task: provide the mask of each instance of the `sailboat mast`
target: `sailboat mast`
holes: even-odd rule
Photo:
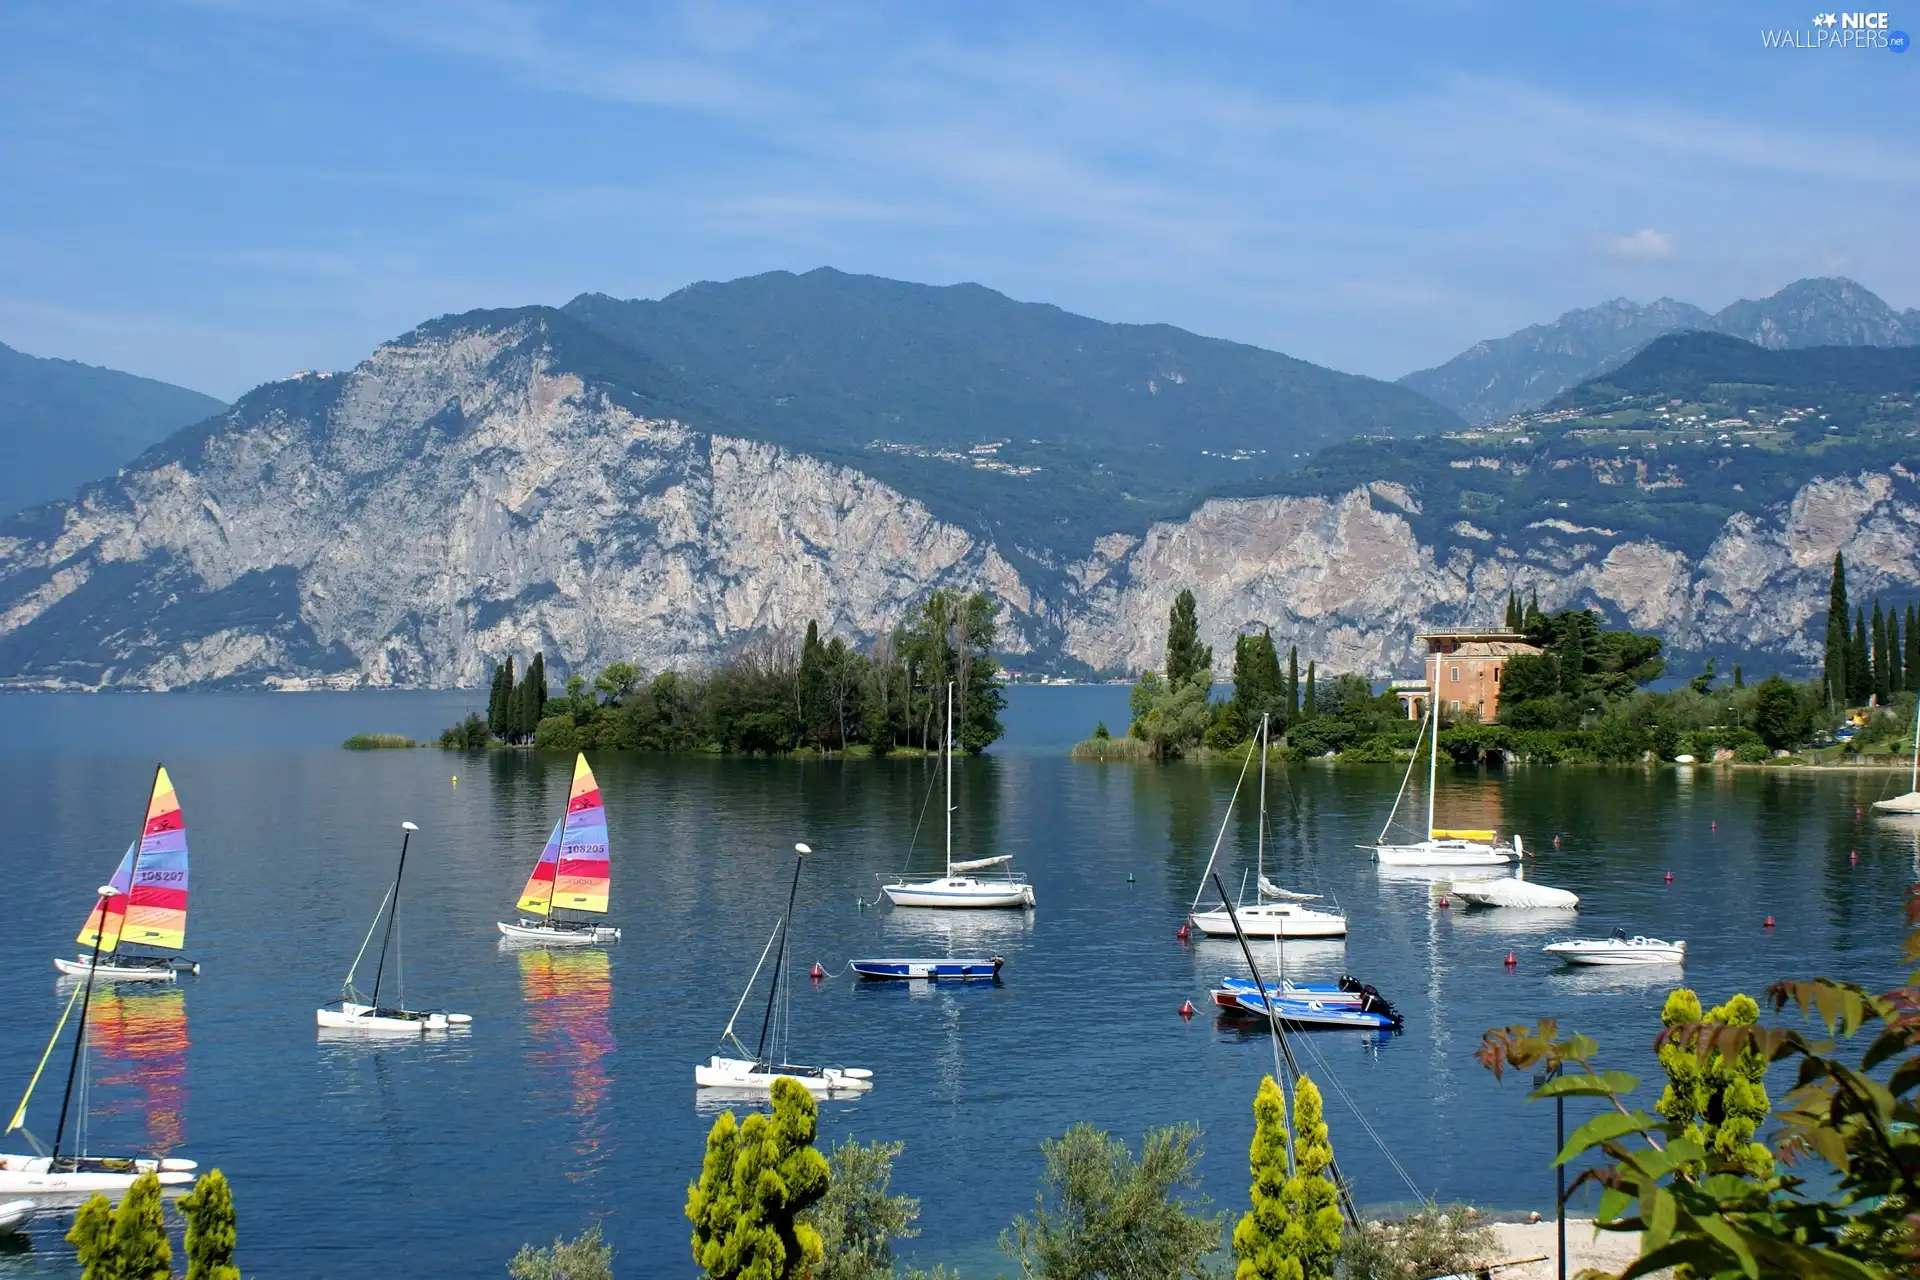
[[[797,885],[805,854],[799,852],[796,857],[796,867],[790,887],[789,900],[782,924],[775,968],[771,979],[767,1006],[755,1055],[757,1060],[765,1061],[765,1049],[776,997],[779,990],[797,890]]]
[[[1440,725],[1437,698],[1430,711],[1433,727],[1429,774],[1429,785],[1427,801],[1427,840],[1433,840],[1437,778],[1437,762]],[[1437,663],[1435,668],[1437,681],[1438,669]]]
[[[416,828],[410,823],[403,823],[403,840],[391,899],[388,923],[379,960],[376,969],[376,978],[371,1005],[376,1012],[379,1008],[378,999],[386,956],[391,939],[399,905],[401,884],[410,835]]]
[[[83,993],[80,1020],[76,1033],[62,1105],[50,1158],[49,1171],[54,1171],[63,1138],[77,1072],[85,1046],[91,995],[100,956],[108,903],[114,895],[112,884],[101,886],[98,902],[99,918],[94,927],[94,942]],[[140,842],[144,839],[148,808],[143,808],[139,831],[130,865],[127,894],[131,906],[131,892],[137,872]],[[162,766],[157,765],[153,782],[157,786]],[[151,807],[152,786],[146,807]]]
[[[1256,853],[1256,904],[1261,901],[1265,879],[1264,874],[1264,837],[1266,817],[1266,802],[1267,758],[1270,747],[1269,734],[1269,716],[1263,713],[1260,731],[1261,764]]]
[[[952,706],[953,682],[949,681],[946,687],[945,795],[945,814],[946,874],[949,879],[952,875],[952,845],[951,834],[953,805],[952,800],[952,771],[953,715]]]

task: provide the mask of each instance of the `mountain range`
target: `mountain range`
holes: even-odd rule
[[[1765,299],[1738,301],[1715,313],[1664,297],[1648,305],[1621,299],[1566,313],[1553,323],[1530,326],[1506,337],[1480,342],[1442,365],[1405,375],[1400,381],[1475,423],[1493,422],[1539,407],[1573,386],[1619,365],[1655,338],[1675,331],[1698,330],[1728,335],[1770,349],[1828,346],[1898,346],[1920,344],[1920,310],[1896,311],[1855,281],[1837,277],[1798,280]]]
[[[931,588],[981,590],[1000,600],[1008,662],[1025,672],[1119,673],[1157,664],[1169,601],[1185,586],[1197,594],[1203,640],[1221,654],[1246,627],[1269,626],[1329,670],[1403,671],[1422,630],[1487,621],[1512,588],[1662,633],[1676,652],[1793,666],[1815,658],[1831,555],[1844,549],[1856,594],[1911,598],[1920,585],[1920,464],[1914,446],[1920,349],[1773,349],[1711,332],[1659,335],[1614,370],[1497,429],[1475,429],[1407,389],[1156,326],[1107,326],[967,286],[937,290],[816,271],[696,287],[652,303],[605,299],[441,317],[381,346],[351,370],[270,382],[62,501],[0,519],[0,684],[47,688],[303,685],[478,686],[505,656],[543,650],[556,677],[624,658],[654,669],[712,662],[767,631],[795,634],[810,620],[859,643],[883,634]]]
[[[155,380],[67,360],[37,358],[0,343],[0,443],[10,463],[0,471],[0,514],[71,495],[81,484],[111,472],[179,428],[221,411],[226,405],[213,397]]]

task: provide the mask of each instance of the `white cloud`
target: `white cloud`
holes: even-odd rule
[[[1673,235],[1653,228],[1643,228],[1629,234],[1613,237],[1605,242],[1604,249],[1607,256],[1619,261],[1637,263],[1664,261],[1674,257],[1675,245]]]

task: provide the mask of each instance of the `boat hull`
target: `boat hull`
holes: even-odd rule
[[[1434,867],[1508,865],[1516,859],[1513,851],[1502,847],[1463,841],[1426,841],[1403,845],[1373,845],[1375,860],[1385,866]]]
[[[1496,908],[1558,909],[1572,910],[1577,908],[1580,899],[1572,892],[1513,878],[1497,878],[1485,880],[1451,881],[1445,892],[1470,906]]]
[[[1000,957],[966,959],[858,959],[850,961],[851,968],[864,980],[991,981],[997,979],[1004,962]]]
[[[176,1159],[130,1158],[123,1161],[100,1158],[85,1158],[78,1169],[52,1170],[50,1158],[40,1156],[0,1155],[0,1197],[88,1195],[97,1192],[112,1194],[126,1191],[138,1177],[153,1172],[163,1186],[185,1186],[194,1182],[196,1165],[193,1161]]]
[[[384,1007],[377,1010],[370,1006],[345,1001],[337,1006],[323,1007],[316,1011],[317,1025],[323,1029],[348,1030],[370,1034],[401,1036],[417,1036],[427,1032],[448,1030],[452,1027],[471,1023],[471,1015],[433,1011],[409,1011]]]
[[[1880,812],[1893,814],[1920,815],[1920,791],[1913,791],[1901,796],[1873,802],[1873,807]]]
[[[1267,904],[1237,910],[1241,931],[1250,938],[1344,938],[1347,933],[1346,917],[1335,913],[1285,904]],[[1193,913],[1192,924],[1208,937],[1234,937],[1233,917],[1225,910]]]
[[[83,978],[91,971],[97,981],[117,981],[176,982],[179,971],[171,961],[161,961],[151,964],[118,963],[108,960],[95,967],[91,962],[91,955],[71,960],[55,956],[53,966],[64,976]],[[197,963],[183,962],[189,972],[197,973],[200,969]]]
[[[29,1199],[0,1202],[0,1236],[16,1233],[36,1216],[37,1206],[35,1202]]]
[[[1397,1030],[1401,1024],[1400,1015],[1367,1009],[1353,1004],[1297,1000],[1271,1000],[1272,1014],[1283,1026],[1302,1029],[1331,1028],[1369,1030]],[[1240,1010],[1263,1018],[1268,1016],[1267,1001],[1257,992],[1241,993],[1238,999]]]
[[[1323,1003],[1360,1005],[1363,1000],[1362,992],[1357,985],[1351,989],[1325,984],[1297,984],[1283,980],[1279,985],[1268,985],[1268,995],[1277,1000],[1316,1000]],[[1245,994],[1257,995],[1260,989],[1252,979],[1229,976],[1222,979],[1220,988],[1215,994],[1233,997],[1229,1002],[1216,999],[1216,1003],[1236,1003],[1239,996]]]
[[[1000,879],[983,879],[970,876],[952,876],[920,881],[900,881],[882,886],[882,891],[894,906],[958,909],[1016,909],[1034,906],[1033,888],[1023,881]]]
[[[524,920],[515,924],[497,922],[498,931],[510,942],[535,944],[548,947],[584,947],[617,940],[621,937],[620,929],[612,926],[592,925],[578,928],[556,927],[543,923],[531,923]]]
[[[861,1068],[813,1068],[785,1065],[774,1067],[747,1060],[716,1056],[695,1068],[696,1086],[756,1092],[770,1091],[776,1079],[789,1079],[816,1094],[827,1095],[866,1092],[872,1089],[871,1071]]]
[[[1589,966],[1663,965],[1680,965],[1684,963],[1686,944],[1682,941],[1672,943],[1643,937],[1627,940],[1574,940],[1552,944],[1544,948],[1544,952],[1569,964]]]

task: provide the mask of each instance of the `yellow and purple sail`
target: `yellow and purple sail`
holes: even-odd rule
[[[534,915],[549,915],[553,909],[598,913],[608,911],[610,882],[609,839],[605,811],[598,784],[582,753],[576,759],[566,812],[554,829],[533,870],[517,908]]]
[[[110,898],[99,898],[77,939],[84,947],[92,948],[97,938],[101,953],[115,952],[122,943],[136,943],[159,949],[176,950],[183,948],[188,906],[189,869],[187,836],[183,813],[165,767],[157,769],[141,838],[129,847],[109,883],[118,893]]]

